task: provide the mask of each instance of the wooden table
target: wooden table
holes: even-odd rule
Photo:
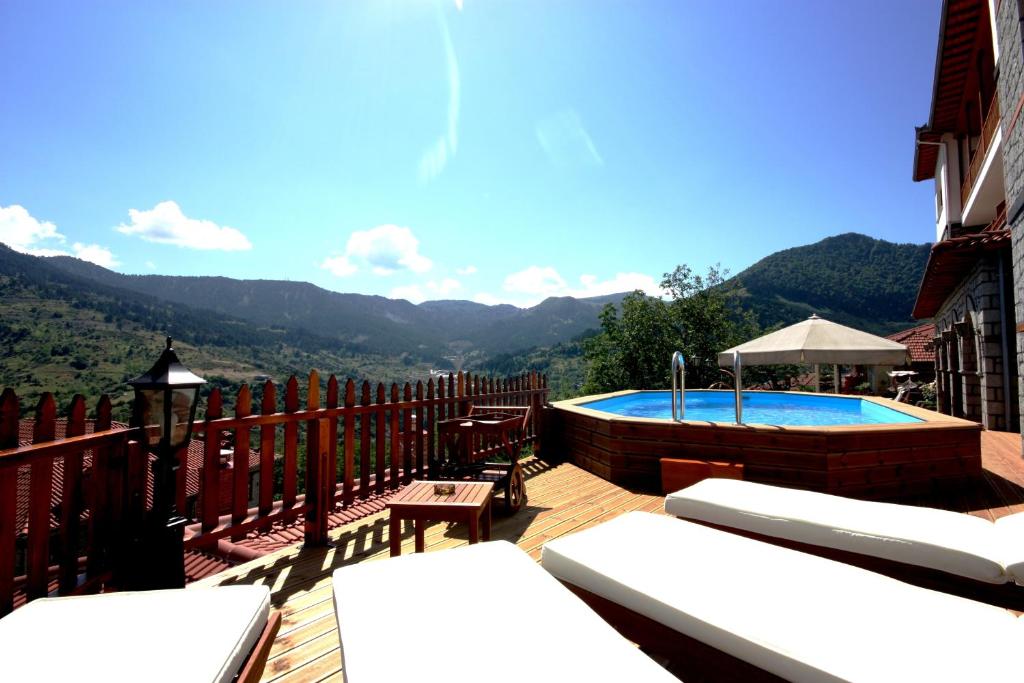
[[[424,524],[428,521],[463,522],[469,525],[469,543],[477,543],[480,539],[481,520],[483,529],[483,540],[489,540],[491,527],[491,499],[494,485],[489,482],[452,482],[414,481],[388,502],[387,506],[390,510],[389,542],[391,556],[401,555],[401,520],[413,520],[415,524],[415,552],[424,552]],[[434,491],[434,484],[454,485],[454,493],[449,495],[437,495]]]

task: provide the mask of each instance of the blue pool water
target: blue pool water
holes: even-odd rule
[[[816,426],[911,423],[923,422],[918,418],[860,398],[825,395],[792,394],[783,392],[743,392],[743,423],[783,426]],[[647,391],[588,402],[579,405],[587,408],[623,416],[671,419],[671,400],[669,391]],[[685,420],[735,423],[735,394],[730,391],[689,391],[686,396]]]

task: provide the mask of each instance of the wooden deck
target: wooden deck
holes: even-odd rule
[[[253,583],[270,586],[274,605],[283,612],[283,622],[264,675],[264,682],[342,680],[338,637],[332,602],[330,576],[334,569],[353,563],[389,557],[388,523],[386,510],[330,532],[334,548],[320,549],[286,548],[191,585],[206,586]],[[550,539],[591,526],[631,510],[661,511],[662,497],[628,491],[570,464],[550,465],[534,459],[524,461],[529,498],[522,511],[511,517],[495,516],[492,538],[512,541],[538,559],[542,545]],[[915,502],[993,518],[1024,510],[1024,463],[1020,456],[1020,435],[984,432],[982,445],[985,474],[974,487],[937,499],[918,498]],[[462,545],[467,542],[466,525],[451,526],[438,523],[426,529],[426,552]],[[403,554],[413,550],[413,527],[405,523],[402,540]]]
[[[286,548],[191,585],[190,587],[252,583],[270,586],[274,605],[283,611],[283,621],[264,674],[263,681],[300,681],[341,680],[341,661],[329,579],[333,570],[352,563],[389,558],[388,516],[386,510],[330,532],[334,548],[320,549]],[[548,540],[593,525],[632,510],[660,511],[663,502],[660,496],[632,493],[569,464],[550,465],[532,458],[522,461],[527,482],[528,501],[520,511],[509,518],[496,513],[503,507],[496,505],[491,539],[509,540],[539,559],[542,545]],[[426,527],[426,552],[467,544],[467,526],[438,523]],[[402,554],[413,552],[413,524],[405,522],[402,539]]]

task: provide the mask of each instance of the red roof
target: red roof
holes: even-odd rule
[[[924,319],[933,317],[949,296],[983,255],[1011,247],[1011,231],[1007,228],[970,234],[937,242],[932,246],[919,289],[913,313],[913,318]]]
[[[934,353],[930,349],[930,345],[935,335],[935,325],[931,323],[926,323],[888,335],[887,338],[905,345],[912,362],[934,362]]]

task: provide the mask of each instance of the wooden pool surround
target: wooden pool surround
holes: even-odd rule
[[[571,462],[620,486],[653,491],[660,490],[660,458],[676,458],[741,463],[747,480],[871,499],[894,499],[946,489],[982,474],[979,424],[881,398],[861,396],[834,396],[838,400],[866,400],[920,418],[923,422],[881,425],[818,426],[787,427],[685,420],[676,424],[670,420],[621,416],[586,408],[582,403],[638,392],[624,391],[552,403],[547,431]]]

